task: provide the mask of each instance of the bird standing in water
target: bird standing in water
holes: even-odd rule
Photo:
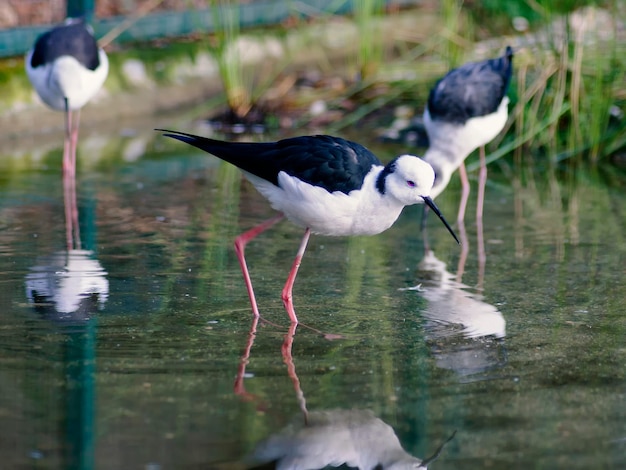
[[[436,178],[430,195],[434,198],[440,194],[449,182],[453,172],[459,168],[462,185],[462,196],[457,219],[458,224],[463,221],[470,188],[464,161],[476,148],[480,148],[480,165],[477,208],[477,220],[482,219],[484,192],[487,175],[484,146],[496,137],[505,126],[508,116],[508,107],[509,99],[506,95],[512,74],[513,49],[507,47],[504,55],[498,58],[465,64],[450,71],[436,83],[430,92],[427,106],[424,112],[424,122],[429,138],[429,147],[423,158],[435,169]]]
[[[384,166],[373,153],[361,145],[336,137],[322,135],[294,137],[275,142],[257,143],[226,142],[174,131],[162,130],[165,136],[180,140],[205,151],[240,168],[246,177],[280,214],[238,236],[235,241],[235,247],[246,285],[254,316],[260,316],[244,254],[245,246],[251,240],[285,217],[306,230],[282,293],[283,302],[292,323],[297,323],[292,297],[292,288],[311,233],[331,236],[374,235],[387,230],[396,220],[405,206],[424,202],[439,216],[458,243],[458,239],[430,197],[430,193],[434,180],[434,172],[430,165],[412,155],[399,156]]]
[[[28,77],[43,102],[54,110],[65,112],[65,136],[63,162],[64,174],[74,175],[76,164],[76,148],[78,136],[80,110],[101,88],[107,76],[109,64],[106,54],[97,44],[90,27],[81,19],[69,18],[62,24],[39,36],[31,50],[27,53],[25,66]]]

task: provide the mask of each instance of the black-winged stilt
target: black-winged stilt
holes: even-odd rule
[[[387,230],[396,220],[405,206],[424,202],[439,216],[457,242],[457,237],[429,196],[435,177],[431,166],[415,156],[403,154],[384,166],[374,154],[359,144],[335,137],[322,135],[290,138],[276,142],[256,143],[226,142],[179,132],[159,129],[165,136],[180,140],[214,155],[240,168],[246,177],[280,214],[238,236],[235,241],[235,247],[247,288],[254,315],[260,316],[244,255],[245,246],[251,240],[285,217],[306,229],[282,293],[283,301],[292,323],[298,323],[292,300],[292,287],[311,233],[333,236],[364,235],[375,235]]]
[[[480,148],[480,165],[477,210],[477,219],[481,219],[487,173],[484,146],[496,137],[504,127],[507,121],[509,99],[506,95],[512,73],[512,64],[513,50],[507,46],[504,55],[498,58],[465,64],[448,72],[431,90],[424,114],[424,122],[429,138],[429,147],[423,158],[435,169],[436,177],[431,194],[433,199],[442,192],[449,182],[453,172],[459,168],[462,185],[462,196],[457,219],[457,223],[463,220],[470,188],[464,161],[475,149]]]
[[[91,29],[82,19],[69,18],[62,24],[57,26],[38,37],[33,48],[27,53],[25,66],[28,77],[42,101],[52,109],[65,112],[66,118],[65,126],[66,130],[63,163],[64,173],[75,174],[76,145],[78,136],[80,110],[101,88],[108,74],[108,60],[104,51],[98,46]],[[75,115],[72,120],[72,111]]]

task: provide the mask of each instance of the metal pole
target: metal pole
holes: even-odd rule
[[[75,18],[80,17],[84,18],[87,22],[91,21],[94,15],[95,9],[95,0],[67,0],[67,7],[66,9],[67,17]]]

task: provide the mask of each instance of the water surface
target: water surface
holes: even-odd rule
[[[291,331],[279,296],[303,230],[284,222],[250,244],[246,254],[263,319],[255,325],[232,243],[235,236],[274,213],[236,169],[183,145],[153,136],[151,123],[132,132],[117,130],[82,139],[76,194],[80,244],[68,252],[59,144],[45,149],[5,150],[0,168],[0,440],[4,468],[89,469],[245,468],[243,461],[292,422],[286,436],[297,436],[307,414],[309,430],[319,426],[328,442],[351,419],[380,436],[369,448],[393,446],[393,433],[408,454],[424,460],[456,431],[430,469],[626,468],[626,238],[626,199],[623,175],[607,177],[604,171],[580,173],[575,177],[561,171],[512,165],[491,170],[483,226],[476,226],[472,194],[465,225],[466,243],[460,249],[435,217],[429,220],[427,249],[419,229],[420,207],[407,208],[394,227],[378,237],[332,238],[312,236],[294,290],[294,303],[302,325]],[[459,191],[455,180],[437,202],[450,221],[455,219]],[[372,142],[372,147],[387,161],[398,149]]]

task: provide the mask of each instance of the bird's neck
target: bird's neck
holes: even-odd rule
[[[449,182],[453,174],[463,162],[467,155],[458,148],[452,145],[446,146],[429,147],[422,158],[433,167],[435,174],[435,180],[430,194],[432,198],[437,197],[445,188]]]
[[[397,219],[402,211],[404,204],[388,193],[385,185],[385,181],[388,174],[382,166],[379,171],[374,171],[367,175],[363,183],[362,189],[358,191],[358,196],[354,195],[358,208],[354,211],[359,215],[353,218],[351,230],[353,234],[370,235],[378,234],[389,228]]]

